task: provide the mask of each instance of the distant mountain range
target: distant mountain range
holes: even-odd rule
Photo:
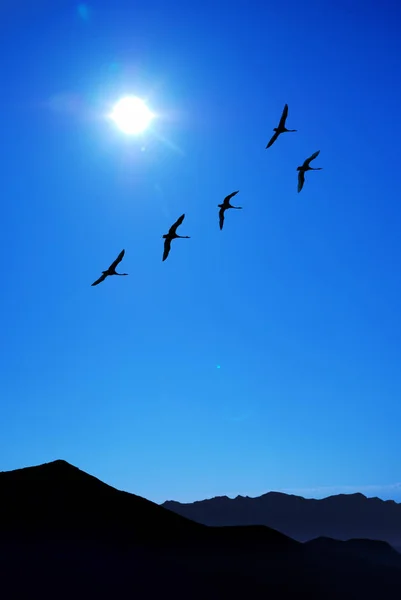
[[[39,466],[0,473],[0,598],[58,599],[85,598],[173,598],[177,600],[213,600],[229,598],[275,598],[286,599],[303,596],[311,600],[340,600],[384,598],[401,595],[401,556],[388,543],[368,540],[338,541],[321,537],[308,543],[301,543],[271,528],[264,526],[209,527],[187,519],[141,497],[117,490],[64,461],[56,461]]]
[[[264,525],[273,528],[298,541],[305,542],[321,536],[342,540],[348,540],[352,538],[363,538],[386,541],[396,548],[401,550],[401,505],[391,500],[384,501],[378,498],[368,498],[361,493],[336,495],[321,499],[308,499],[298,496],[275,492],[270,492],[255,498],[241,496],[231,499],[225,496],[188,503],[169,501],[162,503],[163,507],[201,524],[212,526]]]

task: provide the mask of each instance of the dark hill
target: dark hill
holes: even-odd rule
[[[365,559],[373,564],[379,563],[383,565],[401,567],[401,554],[386,542],[366,539],[352,539],[345,541],[341,541],[330,538],[320,537],[305,543],[305,546],[314,550],[331,554],[342,555],[346,554],[350,556],[359,557]]]
[[[195,523],[136,495],[119,491],[63,461],[57,461],[40,466],[0,473],[0,597],[5,598],[38,598],[45,600],[52,598],[155,598],[164,597],[178,599],[257,598],[264,597],[286,599],[307,595],[309,599],[350,599],[355,597],[374,598],[401,593],[401,568],[396,561],[383,563],[383,548],[358,542],[351,552],[341,546],[332,547],[333,539],[302,544],[272,529],[262,526],[209,527]]]
[[[38,466],[0,473],[0,495],[3,507],[7,507],[7,518],[0,514],[0,529],[3,533],[21,531],[25,536],[29,533],[37,535],[62,535],[74,537],[76,533],[90,537],[118,537],[122,540],[150,541],[190,536],[196,531],[201,531],[205,528],[171,512],[144,498],[118,490],[62,460],[58,460]]]
[[[0,472],[0,494],[3,512],[0,516],[0,532],[6,534],[8,530],[14,534],[18,531],[25,536],[30,535],[74,537],[78,533],[89,539],[111,539],[121,542],[155,544],[171,544],[189,540],[199,543],[216,535],[224,543],[259,543],[296,546],[296,542],[277,531],[261,526],[230,528],[217,528],[213,530],[174,513],[137,495],[118,490],[62,460],[41,465],[8,472]]]
[[[271,492],[255,498],[239,496],[234,499],[223,496],[187,504],[170,501],[163,503],[162,506],[199,523],[215,526],[248,525],[255,524],[269,526],[299,541],[307,541],[320,536],[344,540],[352,538],[365,538],[385,541],[394,546],[401,546],[401,505],[393,501],[384,501],[378,498],[368,498],[361,494],[342,494],[328,497],[320,500],[308,499],[298,496]]]

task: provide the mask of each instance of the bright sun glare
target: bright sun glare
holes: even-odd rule
[[[110,116],[112,120],[116,123],[120,130],[127,134],[137,134],[142,132],[147,128],[154,116],[142,99],[135,97],[125,97],[117,102]]]

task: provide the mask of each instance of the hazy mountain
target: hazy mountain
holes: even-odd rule
[[[209,527],[195,523],[138,496],[119,491],[63,461],[57,461],[40,466],[0,473],[0,595],[5,598],[131,598],[155,598],[164,597],[177,599],[258,598],[262,596],[284,599],[304,594],[310,599],[350,599],[356,597],[375,598],[401,592],[401,556],[387,544],[363,540],[346,542],[324,539],[302,544],[273,529],[262,526]]]
[[[298,496],[275,492],[271,492],[255,498],[237,496],[234,500],[224,496],[185,504],[173,501],[166,501],[162,506],[199,523],[215,526],[250,525],[267,525],[299,541],[307,541],[320,536],[344,540],[352,538],[366,538],[387,541],[395,547],[401,547],[401,505],[391,500],[384,501],[378,498],[368,498],[359,493],[347,495],[343,494],[331,496],[323,499],[308,499]]]

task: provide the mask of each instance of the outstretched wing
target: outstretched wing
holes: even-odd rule
[[[107,276],[108,275],[103,273],[95,282],[91,284],[91,286],[95,286],[104,281]]]
[[[185,217],[185,213],[181,215],[177,220],[170,228],[169,233],[170,235],[174,235],[176,233],[176,229],[177,229],[179,225],[181,225]]]
[[[319,150],[314,153],[308,158],[305,161],[303,166],[309,166],[310,162],[316,158],[319,155],[320,151],[321,150]]]
[[[224,205],[228,206],[229,203],[231,198],[235,196],[239,191],[240,190],[238,190],[225,197],[223,203]]]
[[[300,170],[298,173],[298,193],[302,190],[305,180],[305,174],[303,170]]]
[[[285,123],[288,115],[288,106],[289,105],[285,104],[279,124],[278,128],[281,129],[285,127]]]
[[[125,253],[125,250],[123,249],[113,263],[110,265],[109,270],[109,271],[113,271],[121,261]]]
[[[171,246],[171,240],[170,238],[166,238],[164,244],[164,249],[162,261],[165,261],[169,254]]]
[[[225,209],[222,207],[219,212],[219,222],[220,230],[224,229],[223,228],[224,220],[224,215]]]
[[[279,135],[279,132],[276,131],[268,143],[265,149],[266,149],[272,146],[272,145],[277,139]]]

